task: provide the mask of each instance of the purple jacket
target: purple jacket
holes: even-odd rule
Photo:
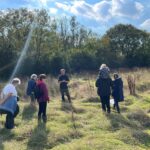
[[[39,99],[38,97],[38,102],[45,102],[49,101],[48,90],[45,83],[43,81],[39,80],[37,83],[40,87],[41,92],[43,93],[41,97]]]

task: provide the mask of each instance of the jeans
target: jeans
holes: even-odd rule
[[[36,99],[35,98],[34,92],[33,94],[32,92],[30,96],[31,102],[35,102]]]

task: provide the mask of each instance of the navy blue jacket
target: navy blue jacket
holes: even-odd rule
[[[121,78],[117,78],[119,79],[115,79],[113,82],[113,90],[112,95],[116,101],[117,99],[118,103],[119,101],[123,101],[124,100],[123,87],[123,82]]]
[[[110,96],[111,94],[112,82],[111,78],[104,78],[98,77],[95,84],[98,89],[97,90],[98,95],[101,96]]]
[[[28,81],[28,84],[26,93],[27,95],[31,95],[35,90],[36,85],[36,81],[32,79]]]

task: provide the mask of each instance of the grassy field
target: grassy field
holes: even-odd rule
[[[47,111],[48,119],[47,124],[38,123],[37,118],[37,108],[33,108],[29,105],[29,101],[23,96],[25,85],[25,80],[19,90],[19,92],[22,96],[22,101],[19,102],[20,108],[20,113],[15,122],[16,128],[10,131],[4,128],[5,115],[0,116],[0,150],[44,150],[48,149],[59,150],[150,150],[150,80],[149,76],[150,70],[137,70],[133,72],[120,72],[122,76],[124,81],[125,96],[125,101],[121,103],[121,114],[117,114],[112,108],[112,113],[108,115],[109,114],[102,113],[100,105],[99,99],[96,95],[96,89],[94,85],[96,75],[88,76],[90,75],[76,75],[72,76],[72,80],[70,84],[71,95],[73,102],[71,106],[69,103],[61,103],[58,93],[58,87],[56,79],[48,78],[49,87],[51,95],[51,101],[48,105]],[[128,90],[126,79],[128,74],[135,75],[136,81],[136,96],[130,96]]]

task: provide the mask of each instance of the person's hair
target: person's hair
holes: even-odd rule
[[[118,73],[114,73],[113,75],[115,79],[119,78],[119,74]]]
[[[20,85],[21,84],[21,80],[19,78],[15,78],[12,80],[12,84],[16,84]]]
[[[65,71],[65,69],[63,67],[61,70],[60,68],[60,72]]]
[[[39,76],[39,80],[41,80],[46,79],[46,75],[44,74],[40,74]]]
[[[30,78],[33,79],[37,78],[37,75],[36,74],[32,74]]]
[[[107,65],[105,64],[101,64],[100,69],[105,68],[103,67],[107,67]]]

